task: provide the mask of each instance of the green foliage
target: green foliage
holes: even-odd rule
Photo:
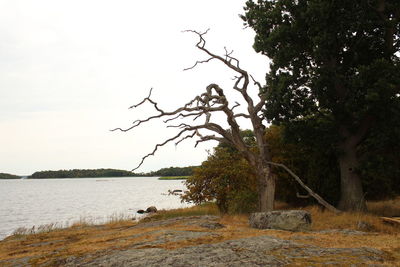
[[[241,213],[255,211],[257,208],[257,189],[255,176],[251,168],[235,148],[222,143],[214,149],[214,153],[207,158],[200,167],[195,169],[194,174],[185,183],[188,189],[182,197],[183,201],[191,202],[198,204],[211,201],[215,201],[219,209],[222,213]]]
[[[377,200],[400,195],[400,156],[400,123],[396,117],[388,117],[380,124],[380,128],[373,131],[371,133],[364,143],[359,149],[359,153],[361,155],[361,163],[360,170],[363,176],[363,185],[365,188],[366,199]],[[397,112],[398,116],[400,116],[400,112]]]
[[[21,179],[21,177],[16,175],[5,173],[0,173],[0,179]]]
[[[268,119],[277,124],[284,124],[290,141],[307,151],[306,158],[312,161],[305,165],[307,171],[302,171],[317,187],[336,188],[333,176],[338,174],[338,166],[335,166],[335,158],[340,160],[342,156],[356,150],[358,157],[354,172],[362,178],[363,185],[368,187],[367,197],[373,195],[382,197],[392,191],[399,191],[393,187],[398,181],[398,161],[396,155],[398,149],[400,117],[400,0],[361,0],[349,1],[313,0],[307,1],[279,0],[261,1],[247,1],[243,18],[246,24],[255,30],[256,34],[254,45],[255,50],[269,57],[272,61],[267,78],[267,85],[263,93],[267,94],[265,114]],[[348,179],[348,171],[342,170],[342,182]],[[395,145],[391,151],[381,149],[382,145],[389,148],[391,143]],[[345,143],[354,146],[344,148]]]
[[[309,143],[303,141],[299,143],[292,139],[292,133],[287,130],[284,126],[271,125],[266,132],[266,136],[272,156],[272,161],[278,163],[284,164],[300,177],[310,188],[320,195],[326,200],[332,204],[336,204],[339,199],[340,186],[338,178],[339,172],[337,166],[337,162],[333,150],[321,150],[317,149]],[[315,203],[314,198],[302,199],[298,198],[296,194],[307,195],[307,193],[286,171],[279,168],[273,168],[278,177],[276,197],[280,200],[295,205],[302,205]]]
[[[296,173],[305,183],[326,200],[332,204],[338,204],[340,193],[339,171],[334,146],[330,146],[327,150],[320,149],[319,138],[305,130],[303,131],[298,128],[293,126],[288,129],[282,126],[272,126],[268,127],[266,136],[274,162],[283,163]],[[388,136],[388,130],[385,134],[388,138],[376,137],[375,134],[384,134],[380,131],[371,135],[360,149],[361,159],[360,171],[363,177],[363,183],[365,194],[365,198],[369,200],[386,199],[400,194],[400,159],[397,155],[400,153],[399,136],[394,136],[400,127],[393,127],[393,136]],[[277,185],[277,199],[287,202],[293,205],[314,203],[316,201],[311,198],[304,200],[297,198],[296,194],[306,195],[306,193],[286,172],[276,168],[275,170],[278,176]]]
[[[269,100],[268,98],[266,113],[269,119],[277,121],[291,121],[323,111],[325,115],[323,117],[335,124],[345,123],[347,127],[357,128],[359,121],[366,113],[391,114],[390,106],[398,104],[400,79],[399,50],[400,25],[399,18],[400,2],[395,0],[386,0],[385,15],[389,21],[384,21],[376,9],[378,5],[376,1],[367,1],[363,0],[347,1],[313,0],[308,1],[277,0],[269,1],[247,2],[243,18],[256,32],[254,47],[256,51],[264,54],[272,60],[271,69],[267,77]],[[392,36],[387,35],[390,28],[394,30]],[[397,19],[389,19],[397,12]]]

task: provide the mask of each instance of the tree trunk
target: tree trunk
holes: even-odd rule
[[[259,187],[259,197],[260,205],[259,203],[260,211],[263,212],[271,211],[274,209],[275,189],[276,185],[275,180],[275,175],[271,172],[271,168],[269,167],[265,167],[267,168],[263,168],[262,175],[262,177],[259,177],[260,182]]]
[[[365,211],[366,207],[361,180],[358,169],[359,165],[356,148],[356,145],[349,144],[349,142],[345,142],[339,146],[342,151],[338,158],[339,160],[341,181],[341,198],[339,202],[338,209],[345,211]]]

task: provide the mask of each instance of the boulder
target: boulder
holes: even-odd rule
[[[249,223],[251,227],[261,229],[275,229],[293,231],[307,231],[311,229],[311,224],[312,222],[310,213],[306,211],[300,210],[281,210],[283,211],[260,212],[251,214],[249,219]]]
[[[153,213],[157,212],[157,208],[155,206],[151,206],[147,208],[146,211],[148,213],[150,213],[155,212]]]

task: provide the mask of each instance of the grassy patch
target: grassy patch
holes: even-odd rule
[[[400,217],[400,197],[398,197],[390,200],[380,201],[368,201],[367,204],[368,209],[369,213],[371,213],[379,216],[388,217]]]
[[[160,210],[155,214],[151,216],[145,217],[145,218],[140,221],[142,222],[146,222],[150,221],[161,220],[179,217],[195,216],[210,215],[220,215],[218,209],[214,203],[206,203],[196,206],[195,206],[188,208],[177,209],[167,210]]]
[[[391,234],[396,234],[400,233],[400,229],[385,223],[383,221],[380,217],[372,214],[365,213],[345,212],[338,214],[334,214],[330,212],[326,211],[322,211],[319,207],[314,206],[303,208],[310,212],[312,216],[313,224],[312,229],[315,230],[343,229],[360,230],[358,226],[360,222],[365,222],[370,225],[370,229],[362,229],[362,231],[376,232],[380,233]]]
[[[189,178],[189,176],[166,176],[162,177],[159,177],[158,180],[185,180]]]

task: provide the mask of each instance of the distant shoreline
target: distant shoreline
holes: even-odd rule
[[[22,179],[20,178],[25,177],[23,176],[16,175],[5,173],[0,173],[0,179],[5,179],[9,180],[14,179]]]
[[[93,169],[85,169],[53,170],[37,171],[30,175],[26,176],[16,175],[5,173],[0,173],[0,179],[21,179],[25,178],[30,179],[51,179],[82,178],[107,178],[114,177],[112,178],[135,177],[159,177],[163,179],[159,180],[167,180],[186,179],[193,174],[193,171],[196,166],[191,166],[187,167],[175,167],[163,168],[159,170],[145,173],[135,173],[131,171],[116,169],[107,168]],[[167,176],[168,178],[162,178]],[[169,178],[170,177],[176,177],[174,178]]]
[[[119,178],[117,179],[124,178],[158,178],[158,180],[186,180],[191,176],[161,176],[163,177],[157,176],[103,176],[99,177],[42,177],[44,178],[29,177],[23,178],[25,177],[11,178],[0,178],[0,180],[34,180],[55,179],[90,179],[109,178]]]
[[[186,180],[190,177],[188,176],[162,176],[164,177],[159,177],[158,180]]]
[[[160,176],[108,176],[106,177],[48,177],[38,178],[32,177],[22,178],[24,177],[16,178],[0,178],[0,180],[35,180],[54,179],[90,179],[109,178],[156,178]]]

